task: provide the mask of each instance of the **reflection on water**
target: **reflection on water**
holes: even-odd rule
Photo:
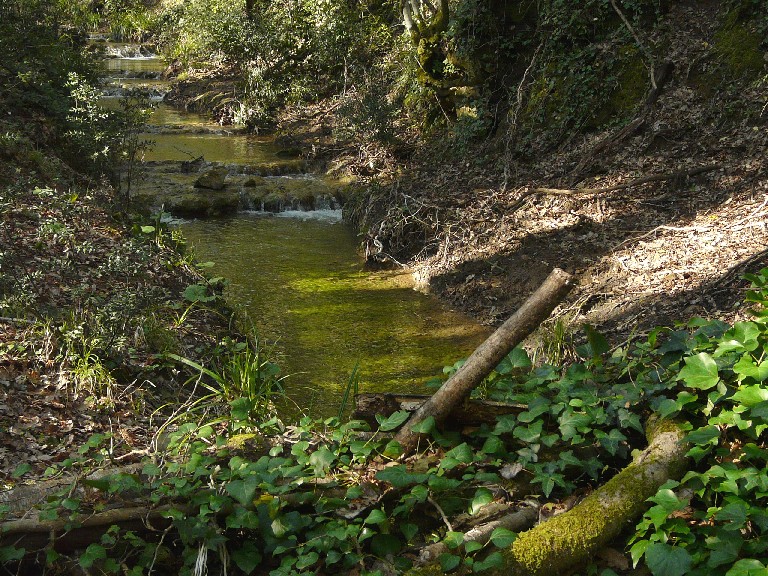
[[[197,134],[183,133],[176,134],[164,132],[159,134],[145,134],[143,137],[151,141],[153,146],[145,153],[144,159],[148,161],[187,161],[202,155],[207,162],[219,162],[231,164],[252,164],[275,160],[275,149],[262,137],[241,134],[237,135],[202,133]]]
[[[286,382],[287,393],[300,409],[316,416],[335,415],[349,377],[359,362],[360,391],[428,392],[423,383],[442,372],[442,367],[471,352],[486,335],[486,330],[458,314],[445,309],[435,300],[404,286],[403,276],[391,272],[373,273],[363,271],[353,235],[342,224],[319,220],[270,217],[243,214],[230,219],[187,222],[181,226],[199,259],[215,261],[212,274],[230,279],[227,297],[245,308],[266,342],[276,343],[284,373],[291,375]]]

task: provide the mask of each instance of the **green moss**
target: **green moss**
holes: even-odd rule
[[[630,117],[637,107],[643,100],[650,84],[649,74],[638,49],[633,46],[628,46],[621,49],[619,53],[618,78],[615,89],[611,94],[605,106],[601,106],[599,110],[587,124],[587,128],[598,128],[616,119],[624,119]]]
[[[520,534],[511,547],[504,552],[505,562],[514,574],[543,575],[554,574],[586,560],[595,550],[604,545],[621,531],[627,518],[633,518],[640,515],[646,506],[646,500],[654,494],[667,475],[654,467],[660,466],[653,454],[647,454],[644,458],[630,465],[589,496],[574,509],[537,526],[533,529]],[[648,435],[654,439],[661,433],[672,432],[679,438],[682,434],[678,425],[668,420],[658,419],[649,425]],[[670,477],[679,476],[686,464],[680,448],[680,456],[665,454],[668,461],[663,467]]]
[[[761,48],[763,37],[754,30],[746,23],[733,22],[728,24],[715,35],[714,51],[720,61],[725,65],[726,75],[729,79],[734,80],[745,78],[754,79],[763,71],[764,63],[763,55]]]

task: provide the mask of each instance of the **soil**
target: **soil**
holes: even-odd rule
[[[504,140],[513,136],[512,130],[491,139],[459,161],[448,165],[440,159],[454,156],[439,142],[418,152],[382,194],[369,199],[385,203],[378,219],[368,223],[366,242],[375,237],[394,260],[410,264],[419,285],[487,324],[495,326],[507,318],[556,266],[577,274],[578,284],[553,316],[574,331],[587,322],[619,341],[650,328],[699,316],[732,321],[745,314],[741,303],[749,283],[742,275],[768,266],[768,171],[764,163],[768,146],[768,92],[765,82],[723,82],[721,90],[702,89],[698,67],[708,58],[718,30],[717,5],[707,7],[695,2],[681,2],[672,4],[664,25],[649,42],[668,46],[666,57],[674,66],[672,76],[644,115],[641,102],[634,117],[610,129],[584,135],[576,134],[559,149],[534,160],[504,159]],[[579,191],[615,187],[646,176],[673,174],[678,175],[611,191]],[[639,128],[623,139],[621,131],[639,117],[643,120]],[[568,189],[570,193],[531,193],[538,187]],[[708,169],[691,177],[679,174],[701,167]],[[362,151],[357,166],[371,164]]]

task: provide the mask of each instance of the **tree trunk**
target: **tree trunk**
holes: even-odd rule
[[[429,417],[433,417],[436,423],[441,423],[500,362],[514,347],[520,343],[545,319],[570,290],[573,284],[573,276],[560,269],[554,269],[533,295],[528,298],[519,309],[482,344],[473,353],[462,367],[426,402],[412,415],[406,424],[398,433],[395,438],[401,445],[403,458],[417,450],[421,434],[412,430],[414,426],[421,423]]]

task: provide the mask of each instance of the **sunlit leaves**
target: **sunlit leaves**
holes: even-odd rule
[[[688,387],[705,390],[715,387],[719,380],[718,369],[714,359],[708,353],[702,352],[697,355],[685,358],[685,365],[681,370],[679,374],[678,379],[684,380]]]

